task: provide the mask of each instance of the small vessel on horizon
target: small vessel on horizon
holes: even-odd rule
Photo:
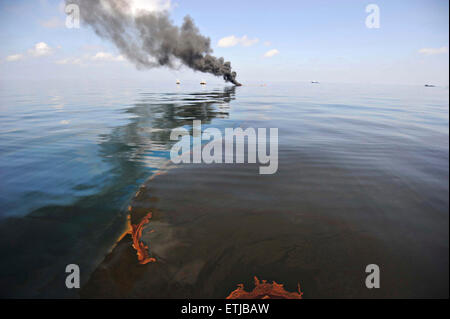
[[[177,79],[176,82],[177,85],[180,85],[181,83],[181,81]]]
[[[425,84],[425,87],[435,87],[435,85],[427,84]]]
[[[311,81],[311,84],[320,84],[319,81],[313,81],[315,80]]]
[[[207,84],[205,80],[201,80],[200,84],[202,85],[206,85]]]

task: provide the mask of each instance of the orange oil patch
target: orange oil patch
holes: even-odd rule
[[[131,225],[131,233],[133,241],[133,247],[137,252],[138,259],[139,263],[143,265],[147,264],[151,262],[156,262],[156,258],[150,258],[147,245],[141,241],[142,233],[145,225],[149,223],[152,217],[152,213],[150,212],[143,218],[139,224],[135,225]]]
[[[133,247],[137,252],[138,259],[140,264],[147,264],[151,262],[156,262],[155,258],[149,258],[148,246],[144,244],[141,240],[143,230],[145,225],[147,225],[152,217],[152,212],[148,213],[137,225],[131,223],[131,214],[134,208],[130,205],[127,209],[129,213],[127,218],[128,220],[127,224],[128,226],[124,233],[120,236],[117,242],[119,242],[124,239],[128,235],[132,235]],[[167,174],[167,171],[162,170],[152,175],[149,181],[159,176]],[[142,186],[135,195],[134,198],[137,199],[143,192],[146,186]],[[150,201],[155,202],[159,200],[156,198],[150,198]]]
[[[284,289],[284,285],[274,282],[271,284],[264,280],[261,282],[255,275],[254,280],[255,284],[255,288],[250,292],[245,291],[243,284],[239,284],[237,289],[230,294],[226,299],[302,299],[303,293],[300,288],[300,284],[298,284],[298,292],[289,292]]]

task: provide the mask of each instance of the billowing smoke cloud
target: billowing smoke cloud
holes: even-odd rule
[[[236,72],[232,71],[230,62],[225,62],[223,58],[217,58],[211,55],[212,51],[210,39],[200,34],[192,19],[188,15],[184,19],[184,24],[180,27],[174,25],[166,11],[158,12],[140,11],[136,14],[132,14],[131,2],[126,0],[66,0],[66,4],[77,4],[80,9],[81,20],[92,27],[99,36],[112,41],[123,55],[139,69],[143,69],[164,66],[172,68],[179,62],[194,70],[223,77],[227,81],[239,86],[242,85],[236,79]]]

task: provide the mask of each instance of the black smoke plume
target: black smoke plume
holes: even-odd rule
[[[124,0],[66,0],[66,4],[75,4],[79,6],[81,21],[91,26],[97,35],[113,42],[121,53],[139,69],[145,69],[162,66],[174,68],[178,61],[193,70],[224,77],[225,81],[230,82],[238,86],[242,85],[236,79],[237,73],[232,71],[230,62],[225,62],[223,58],[217,58],[211,55],[213,51],[210,39],[200,34],[199,30],[189,16],[185,16],[183,25],[179,27],[173,24],[167,12],[150,12],[141,10],[135,15],[131,14],[130,1]]]

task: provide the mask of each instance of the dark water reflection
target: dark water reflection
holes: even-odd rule
[[[135,103],[129,107],[119,106],[114,110],[103,111],[106,119],[114,112],[127,116],[127,123],[113,128],[106,133],[98,133],[94,143],[90,140],[78,141],[77,136],[85,134],[84,127],[74,128],[67,136],[55,129],[49,137],[44,134],[32,143],[41,147],[38,153],[34,153],[27,163],[10,163],[13,159],[27,156],[29,151],[26,147],[18,150],[7,147],[14,143],[25,143],[34,138],[32,123],[21,122],[26,115],[17,110],[12,114],[4,110],[3,117],[17,117],[17,122],[10,124],[21,127],[14,135],[5,125],[2,132],[1,157],[2,220],[0,218],[0,252],[2,259],[0,266],[0,277],[1,295],[5,297],[66,297],[77,296],[77,292],[69,291],[64,286],[64,266],[76,262],[83,270],[83,281],[87,280],[89,273],[102,259],[124,227],[126,216],[125,209],[129,200],[142,182],[167,162],[171,143],[169,139],[171,128],[192,124],[192,119],[199,119],[209,124],[214,118],[228,118],[228,103],[234,99],[234,88],[226,88],[209,92],[162,94],[141,92]],[[85,114],[70,121],[87,121],[98,112],[101,117],[101,110],[92,110],[87,103]],[[21,187],[20,178],[27,180],[29,187]],[[64,139],[63,143],[51,143],[56,139]],[[97,121],[101,127],[102,121],[100,117]],[[43,111],[36,110],[36,117]]]

